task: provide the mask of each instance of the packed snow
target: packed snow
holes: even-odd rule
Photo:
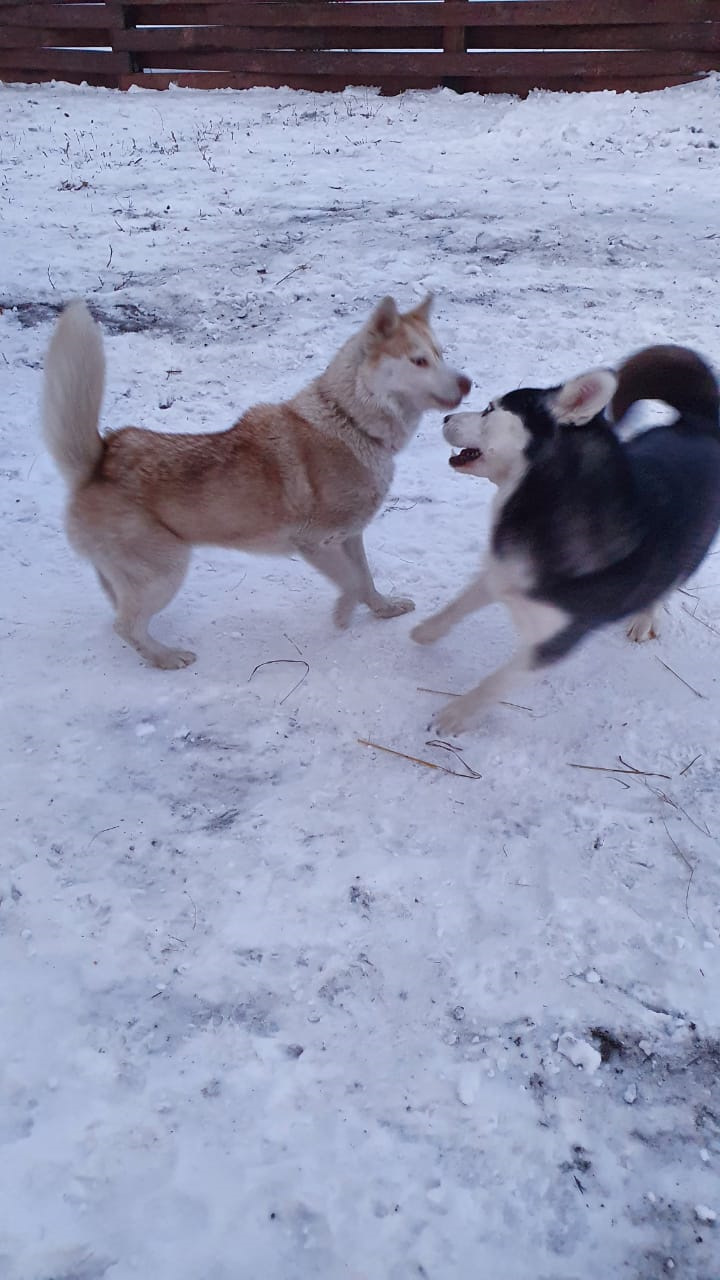
[[[637,1280],[720,1277],[720,849],[718,845],[720,551],[712,551],[686,591],[670,600],[660,640],[633,646],[618,627],[598,635],[447,749],[427,739],[431,711],[501,662],[513,638],[500,608],[475,617],[427,651],[410,643],[411,625],[453,595],[476,568],[489,525],[490,485],[451,473],[437,415],[428,415],[398,466],[393,489],[367,536],[379,586],[415,596],[417,614],[383,623],[360,611],[347,634],[331,627],[332,589],[303,563],[200,549],[184,590],[154,625],[160,638],[198,650],[187,671],[150,670],[117,637],[91,569],[72,555],[62,531],[63,486],[39,440],[42,359],[59,305],[84,295],[104,327],[109,367],[104,423],[178,431],[226,428],[253,401],[285,398],[316,373],[386,292],[406,306],[435,291],[437,332],[451,361],[475,380],[469,408],[520,384],[547,385],[655,341],[683,342],[719,359],[720,79],[703,83],[647,95],[533,93],[528,100],[437,93],[131,92],[52,86],[0,88],[0,224],[4,244],[0,349],[4,581],[2,605],[4,842],[0,875],[0,1274],[7,1280]]]

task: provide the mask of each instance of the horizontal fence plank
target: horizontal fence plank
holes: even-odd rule
[[[673,75],[720,69],[720,54],[697,52],[668,53],[663,51],[608,51],[587,53],[563,50],[555,52],[496,52],[463,54],[429,53],[363,53],[283,51],[245,51],[188,55],[179,53],[171,55],[172,69],[201,70],[234,70],[248,74],[256,72],[299,75],[368,76],[368,83],[375,83],[384,75],[453,77],[479,75],[500,76],[538,76],[547,75],[572,77],[594,75]],[[164,69],[156,53],[144,60],[156,70]]]
[[[305,2],[292,4],[281,0],[227,0],[203,4],[178,0],[144,0],[139,4],[129,4],[128,9],[132,23],[139,25],[147,23],[164,24],[205,22],[223,25],[294,26],[301,16],[303,25],[331,26],[479,26],[574,25],[627,23],[686,22],[710,21],[718,15],[718,0],[525,0],[508,4],[498,0],[480,4],[462,0],[452,3],[375,3],[370,0],[348,0],[338,3]]]
[[[12,13],[27,15],[33,15],[37,12],[64,11],[80,12],[84,10],[101,12],[116,0],[0,0],[0,21],[4,21],[6,13],[9,20]],[[183,4],[185,0],[174,0]],[[202,1],[207,4],[207,0]]]
[[[0,50],[0,75],[8,68],[31,70],[53,70],[59,77],[63,70],[82,72],[118,73],[129,70],[127,59],[124,55],[107,51],[97,51],[66,49],[60,50],[48,49]]]
[[[483,48],[617,50],[649,49],[668,50],[720,50],[720,0],[718,4],[718,21],[710,23],[675,24],[671,23],[643,24],[597,24],[573,27],[566,29],[550,26],[524,27],[468,27],[466,35],[466,49]]]
[[[0,12],[0,37],[4,45],[14,44],[14,32],[27,32],[28,44],[41,44],[45,37],[45,32],[52,32],[68,45],[91,45],[97,43],[97,33],[101,32],[105,35],[116,25],[104,5],[92,6],[96,11],[91,20],[86,14],[79,22],[69,19],[63,12],[64,6],[56,5],[54,14],[47,14],[45,22],[27,22],[27,14],[18,15],[9,23],[5,14]]]
[[[162,90],[170,87],[210,89],[287,88],[318,92],[339,92],[346,88],[367,88],[367,81],[316,76],[244,75],[233,73],[164,72],[160,73],[136,73],[120,77],[120,88],[144,87]],[[539,86],[534,80],[520,77],[499,79],[491,77],[463,78],[459,83],[463,91],[494,94],[501,93],[525,97],[537,89],[572,92],[610,90],[618,92],[632,91],[637,92],[656,90],[687,83],[693,76],[653,76],[576,78],[570,87],[562,78],[545,77]],[[384,78],[381,88],[384,94],[400,93],[412,89],[434,88],[444,82],[431,77],[421,83],[415,78]]]
[[[82,73],[66,71],[36,70],[16,69],[0,70],[0,84],[34,84],[52,82],[75,84],[86,84],[93,87],[99,87],[118,90],[121,86],[118,74],[107,75],[100,73]]]
[[[69,47],[105,46],[111,44],[111,28],[87,28],[75,33],[65,28],[43,28],[7,27],[0,25],[0,48]]]
[[[28,28],[61,28],[77,31],[113,25],[109,15],[108,7],[104,4],[26,4],[9,11],[0,10],[0,27],[21,26]]]
[[[363,28],[293,28],[284,30],[277,28],[187,27],[148,29],[126,29],[116,33],[115,48],[145,52],[157,51],[164,52],[220,49],[229,50],[293,50],[336,49],[355,50],[368,48],[421,49],[442,49],[441,29],[425,28],[396,31],[390,30],[378,32]]]
[[[363,28],[254,28],[185,26],[173,28],[122,30],[116,34],[114,44],[117,49],[146,52],[160,52],[223,49],[228,50],[295,49],[300,50],[327,49],[360,51],[368,48],[419,49],[441,49],[443,45],[441,29],[425,28],[375,31]],[[688,26],[660,24],[652,26],[597,25],[573,28],[568,31],[554,27],[511,27],[469,28],[467,36],[467,50],[484,48],[616,50],[720,50],[720,26],[719,22]]]
[[[165,89],[173,85],[180,87],[209,89],[228,88],[239,89],[258,88],[289,88],[320,92],[341,92],[347,88],[367,88],[367,84],[361,80],[315,76],[266,75],[262,76],[222,72],[156,72],[144,72],[122,76],[120,87],[124,89],[133,86]],[[419,88],[428,89],[440,86],[443,82],[434,77],[428,77],[419,82],[416,78],[391,77],[383,80],[382,92],[397,93]]]
[[[150,51],[229,49],[384,49],[438,49],[443,46],[439,28],[426,27],[405,31],[372,31],[363,27],[343,29],[322,27],[289,29],[286,33],[275,28],[215,27],[179,27],[155,29],[128,29],[115,32],[114,49]],[[720,50],[720,23],[695,23],[690,28],[662,22],[650,27],[599,26],[562,29],[554,27],[492,27],[469,28],[467,49],[542,49],[628,50],[639,49]],[[50,28],[0,27],[0,47],[105,45],[110,43],[110,27],[85,28],[76,33],[60,27]]]
[[[462,92],[507,93],[525,97],[537,90],[560,92],[597,92],[607,90],[618,92],[643,92],[662,89],[688,83],[701,77],[697,75],[668,76],[664,75],[623,77],[598,75],[593,77],[578,77],[571,80],[549,76],[527,79],[486,80],[481,77],[456,80],[452,81]]]

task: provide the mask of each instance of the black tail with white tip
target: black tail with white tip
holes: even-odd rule
[[[642,400],[656,400],[664,402],[679,413],[688,426],[719,426],[720,394],[717,381],[711,369],[699,355],[687,348],[673,345],[657,345],[641,350],[629,358],[618,370],[618,386],[612,400],[611,409],[613,420],[617,423],[635,402]]]

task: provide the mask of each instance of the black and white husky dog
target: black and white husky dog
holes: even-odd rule
[[[489,551],[480,572],[454,601],[413,629],[413,640],[430,644],[446,634],[465,616],[498,601],[508,606],[522,643],[512,658],[471,690],[445,706],[434,719],[434,727],[445,734],[463,731],[484,707],[500,698],[518,673],[543,667],[565,656],[592,630],[620,619],[634,618],[627,634],[637,641],[655,636],[658,603],[698,568],[720,525],[720,398],[717,380],[702,358],[681,346],[653,346],[633,355],[617,370],[593,370],[556,388],[514,390],[491,402],[482,413],[460,413],[445,417],[444,437],[460,451],[449,458],[454,470],[490,479],[499,489],[494,499]],[[614,428],[636,401],[662,400],[679,414],[670,425],[655,426],[623,443]]]

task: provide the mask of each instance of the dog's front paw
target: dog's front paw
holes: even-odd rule
[[[386,597],[382,597],[377,603],[372,606],[372,611],[376,617],[385,619],[399,616],[412,611],[415,609],[415,602],[410,598],[397,596],[395,597],[390,596]]]
[[[431,616],[424,621],[416,625],[412,630],[410,634],[413,641],[419,644],[429,644],[433,643],[447,633],[447,628],[440,622],[436,616]]]
[[[339,629],[344,630],[348,628],[352,619],[357,603],[357,598],[353,595],[341,595],[336,602],[333,612],[333,619],[335,626]]]
[[[196,661],[196,655],[194,652],[177,649],[175,650],[168,648],[152,657],[152,665],[164,670],[176,670],[184,668],[192,664]]]
[[[653,616],[649,616],[642,614],[635,618],[627,630],[627,636],[632,642],[641,643],[658,638],[659,634],[659,630],[657,619]]]
[[[445,705],[434,715],[430,728],[440,736],[444,737],[458,735],[466,730],[469,726],[469,717],[461,704],[463,700],[458,697]]]

